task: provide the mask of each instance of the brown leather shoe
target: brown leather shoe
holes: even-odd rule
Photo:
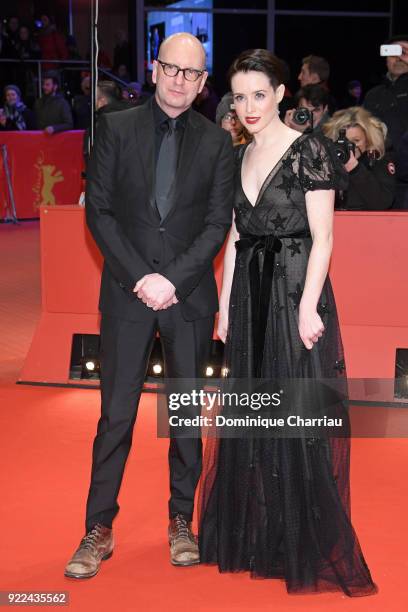
[[[112,529],[106,527],[100,524],[96,524],[86,535],[81,541],[79,546],[71,559],[66,566],[64,574],[67,577],[81,579],[89,578],[95,576],[99,570],[101,562],[111,557],[113,552],[114,543]]]
[[[188,566],[198,564],[200,561],[197,537],[191,532],[191,522],[188,522],[182,514],[178,514],[170,520],[168,532],[170,549],[171,564],[178,566]]]

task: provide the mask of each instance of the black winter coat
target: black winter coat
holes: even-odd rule
[[[348,173],[349,179],[349,186],[347,191],[336,193],[336,209],[359,210],[387,210],[392,207],[395,199],[395,166],[392,158],[390,154],[386,153],[384,157],[379,160],[371,160],[365,152],[359,159],[359,163],[353,170]]]

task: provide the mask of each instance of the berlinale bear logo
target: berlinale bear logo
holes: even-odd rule
[[[64,181],[64,177],[62,171],[56,169],[55,165],[50,165],[44,164],[44,154],[42,150],[34,166],[38,171],[38,175],[35,186],[33,187],[33,191],[36,195],[34,203],[34,208],[37,208],[42,205],[54,206],[56,204],[55,197],[53,190],[55,184]]]

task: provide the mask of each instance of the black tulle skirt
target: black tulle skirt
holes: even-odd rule
[[[351,521],[349,476],[350,438],[280,438],[266,437],[253,439],[235,438],[207,438],[199,500],[199,544],[202,563],[217,564],[221,572],[249,571],[253,578],[280,578],[285,580],[288,593],[305,593],[340,590],[350,597],[374,594],[378,590],[372,579]],[[311,351],[305,349],[299,337],[297,315],[290,294],[295,294],[297,283],[303,286],[306,264],[290,269],[291,262],[286,249],[275,256],[274,265],[285,265],[291,285],[273,276],[261,372],[262,378],[319,377],[345,377],[345,367],[335,303],[329,279],[324,286],[318,308],[325,325],[324,335]],[[254,341],[251,325],[250,273],[249,260],[252,255],[248,250],[238,253],[230,301],[230,320],[225,355],[225,365],[233,378],[250,378],[253,373]],[[310,244],[305,244],[305,251],[310,251]]]

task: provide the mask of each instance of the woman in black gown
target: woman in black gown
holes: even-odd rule
[[[244,52],[234,61],[229,73],[237,116],[254,137],[253,142],[236,148],[236,170],[234,220],[226,249],[223,284],[220,300],[219,336],[225,341],[225,364],[230,378],[297,379],[345,378],[345,366],[335,302],[327,273],[332,249],[332,229],[335,188],[344,188],[344,171],[332,154],[324,137],[295,132],[280,121],[278,106],[284,92],[280,72],[280,61],[268,51],[259,49]],[[221,572],[251,571],[251,577],[284,578],[289,594],[339,590],[350,596],[368,595],[377,592],[350,520],[349,471],[349,438],[305,438],[264,437],[253,440],[242,438],[208,438],[206,447],[199,505],[199,540],[201,563],[217,564]]]

